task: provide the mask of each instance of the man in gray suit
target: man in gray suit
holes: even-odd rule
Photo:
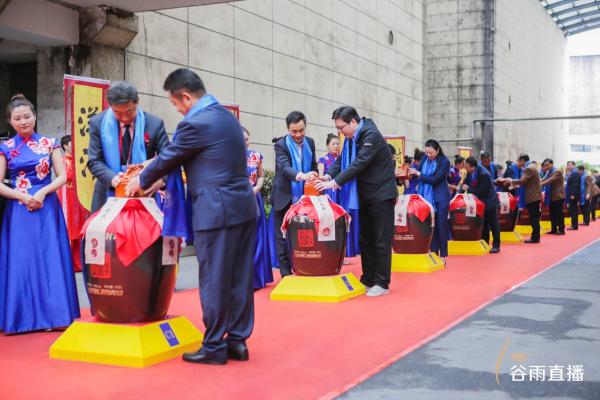
[[[159,118],[141,110],[138,104],[139,100],[137,90],[131,83],[123,81],[113,83],[107,92],[107,98],[110,108],[91,119],[89,126],[90,141],[88,151],[88,168],[96,179],[92,203],[92,213],[101,208],[119,183],[121,173],[127,170],[127,165],[141,163],[152,158],[166,147],[169,142],[163,121]],[[149,192],[154,193],[164,185],[163,180],[157,180]]]

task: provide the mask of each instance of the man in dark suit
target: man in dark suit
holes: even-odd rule
[[[255,244],[257,211],[255,198],[247,176],[246,167],[246,149],[241,126],[233,114],[218,103],[214,97],[207,94],[202,80],[192,70],[178,69],[167,77],[164,87],[177,111],[186,116],[178,125],[172,141],[143,171],[139,178],[132,179],[127,188],[127,194],[136,193],[140,188],[148,190],[156,180],[183,165],[187,176],[188,193],[192,201],[193,213],[192,217],[195,241],[196,255],[199,265],[199,282],[203,319],[206,329],[201,350],[184,354],[183,359],[189,362],[208,364],[224,364],[230,359],[244,361],[249,359],[246,340],[252,332],[254,321],[253,283],[253,256]]]
[[[287,242],[283,235],[281,228],[285,214],[293,203],[297,202],[303,191],[304,182],[318,178],[315,146],[314,139],[305,136],[306,120],[304,114],[298,111],[292,111],[286,118],[288,134],[278,140],[274,145],[276,160],[276,167],[271,196],[271,202],[273,206],[277,255],[281,277],[292,274]]]
[[[489,243],[490,229],[493,237],[493,244],[490,253],[499,253],[500,249],[500,231],[497,212],[498,204],[498,197],[489,172],[485,167],[478,165],[477,160],[472,155],[466,159],[465,167],[468,174],[462,187],[463,191],[474,194],[477,198],[485,204],[484,227],[483,225],[482,239]]]
[[[359,232],[359,241],[363,274],[360,281],[369,288],[367,296],[373,297],[388,294],[391,275],[391,250],[394,227],[394,207],[398,193],[395,178],[395,164],[387,143],[371,119],[361,118],[353,107],[344,106],[335,110],[332,116],[337,130],[345,136],[344,150],[350,155],[345,160],[346,166],[342,162],[344,157],[340,156],[322,179],[327,180],[316,185],[320,191],[328,189],[340,188],[345,185],[350,185],[351,193],[358,200],[360,225]]]
[[[498,170],[496,164],[492,162],[490,153],[486,151],[482,151],[480,155],[480,164],[489,172],[491,179],[492,184],[496,191],[496,186],[495,182],[499,177]]]
[[[169,140],[162,120],[146,112],[142,111],[138,104],[139,100],[137,90],[128,82],[122,81],[113,83],[107,91],[107,98],[110,108],[91,119],[89,126],[90,140],[88,150],[88,168],[96,179],[92,203],[92,213],[100,209],[119,182],[121,173],[125,171],[128,164],[134,164],[141,163],[161,152],[167,145]],[[152,193],[163,186],[164,182],[160,179],[152,189]]]
[[[568,202],[569,214],[571,218],[571,227],[568,228],[568,230],[578,230],[578,222],[579,206],[581,195],[581,178],[582,174],[579,173],[577,168],[573,168],[572,168],[567,178],[566,191],[568,198]]]

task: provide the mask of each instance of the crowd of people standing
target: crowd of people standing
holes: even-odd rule
[[[88,168],[96,179],[91,212],[99,210],[116,189],[129,165],[147,163],[141,176],[128,182],[127,193],[143,192],[160,200],[162,192],[168,189],[171,173],[180,176],[183,167],[187,177],[190,242],[194,242],[200,270],[199,280],[206,333],[202,350],[184,355],[185,361],[221,365],[229,359],[248,360],[246,342],[254,324],[252,292],[273,281],[273,267],[277,267],[282,277],[294,274],[288,244],[280,229],[286,211],[303,195],[305,182],[313,182],[316,188],[342,206],[352,217],[347,239],[346,257],[361,255],[362,283],[368,288],[367,296],[376,297],[389,294],[391,277],[391,251],[394,228],[394,209],[401,185],[403,194],[419,194],[434,207],[435,225],[431,249],[446,262],[451,235],[448,214],[453,195],[471,193],[485,204],[483,240],[492,240],[492,254],[500,251],[497,191],[509,191],[519,198],[519,208],[528,211],[533,232],[527,243],[540,243],[540,214],[548,208],[551,218],[550,234],[565,235],[564,208],[568,206],[573,231],[579,228],[578,215],[583,213],[583,226],[594,220],[600,197],[600,176],[570,161],[563,172],[548,158],[539,164],[524,154],[504,166],[493,162],[489,152],[482,152],[479,158],[455,156],[452,164],[438,141],[430,139],[410,157],[404,157],[408,175],[400,175],[387,142],[373,120],[360,116],[355,108],[343,105],[332,112],[332,121],[337,131],[326,138],[327,154],[318,159],[315,141],[307,133],[307,118],[301,111],[290,111],[285,120],[286,134],[274,141],[275,175],[269,200],[271,213],[268,220],[261,192],[265,179],[262,154],[251,149],[251,134],[207,92],[201,79],[190,70],[180,69],[169,75],[164,86],[174,107],[184,116],[170,142],[162,119],[141,109],[136,89],[129,82],[116,82],[107,90],[108,109],[91,120]],[[7,199],[2,215],[0,250],[0,331],[9,334],[64,327],[80,316],[73,270],[80,270],[79,229],[89,213],[81,209],[74,210],[74,176],[70,137],[61,140],[35,133],[36,115],[33,104],[19,94],[8,103],[7,118],[17,135],[0,143],[0,179],[9,179],[8,185],[0,184],[0,197]]]

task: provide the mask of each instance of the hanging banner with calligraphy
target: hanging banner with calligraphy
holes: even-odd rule
[[[64,75],[65,124],[65,129],[70,128],[72,139],[73,162],[75,171],[75,183],[78,201],[82,207],[89,211],[91,207],[95,179],[87,167],[89,139],[89,120],[94,116],[100,113],[109,106],[106,100],[106,91],[110,85],[110,81],[83,77]]]
[[[404,158],[406,153],[405,146],[406,141],[405,136],[398,136],[384,135],[386,141],[390,145],[395,149],[395,154],[393,154],[394,159],[395,163],[395,168],[397,172],[398,178],[404,179],[408,179],[408,167],[410,166],[404,164]]]

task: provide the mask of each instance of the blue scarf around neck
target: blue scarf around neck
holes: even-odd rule
[[[585,180],[587,175],[585,171],[584,172],[581,176],[580,181],[580,193],[581,191],[580,200],[580,204],[583,205],[585,204],[586,200],[586,182]]]
[[[551,186],[552,185],[548,184],[544,186],[543,190],[544,196],[544,203],[547,207],[550,203],[551,191]],[[553,167],[546,172],[543,177],[543,180],[548,179],[556,170],[557,169]]]
[[[311,171],[313,153],[306,138],[303,138],[302,147],[302,154],[299,154],[296,144],[289,134],[285,138],[286,144],[291,156],[292,166],[293,169],[300,172],[306,173]],[[297,181],[293,179],[291,180],[292,198],[292,203],[295,204],[304,193],[304,181]]]
[[[116,118],[111,108],[108,108],[101,122],[101,126],[100,133],[104,158],[106,163],[111,170],[116,173],[126,171],[127,166],[121,165],[120,143],[120,123]],[[134,164],[140,164],[147,160],[146,150],[144,140],[145,118],[142,108],[138,106],[137,111],[134,128],[134,134],[131,146],[131,162]]]
[[[353,138],[344,140],[344,143],[341,156],[342,157],[341,164],[341,171],[345,171],[356,158],[357,148],[357,142],[364,124],[364,120],[361,120],[355,131]],[[359,204],[356,178],[354,178],[341,187],[340,201],[340,205],[347,210],[359,210]],[[352,151],[350,151],[350,143],[352,143]]]
[[[435,211],[436,209],[435,200],[433,192],[433,186],[429,183],[423,181],[419,181],[418,192],[422,197],[430,203]],[[427,157],[424,157],[424,161],[421,161],[422,164],[421,173],[426,176],[432,176],[435,174],[437,167],[437,160],[431,160]]]
[[[522,185],[520,185],[517,190],[518,201],[518,205],[519,209],[525,209],[526,207],[525,196],[525,187]],[[520,179],[522,176],[523,172],[524,171],[515,164],[517,163],[512,163],[515,178],[513,179]],[[526,165],[526,167],[529,163],[529,161]]]

